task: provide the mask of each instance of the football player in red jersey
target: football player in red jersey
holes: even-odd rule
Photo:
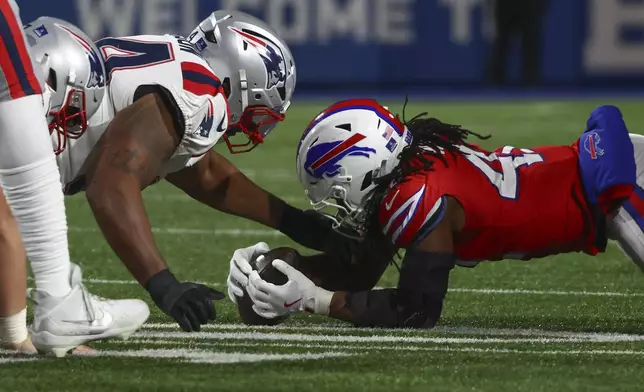
[[[455,265],[472,266],[481,261],[513,258],[522,260],[569,252],[583,252],[592,256],[605,250],[608,237],[616,239],[630,258],[640,266],[643,254],[644,191],[636,181],[635,151],[644,152],[644,138],[629,134],[619,109],[603,105],[592,111],[583,135],[571,146],[546,146],[529,149],[506,146],[490,152],[471,143],[471,137],[484,138],[471,131],[420,115],[404,123],[374,100],[348,100],[332,105],[314,119],[305,132],[298,148],[297,167],[298,175],[315,209],[335,208],[337,213],[330,215],[335,227],[360,233],[363,248],[377,250],[359,256],[353,267],[339,267],[334,273],[327,268],[324,276],[316,275],[322,268],[304,265],[301,272],[277,259],[272,264],[290,278],[285,285],[278,286],[262,280],[255,270],[249,274],[247,289],[257,313],[268,318],[287,313],[305,310],[352,322],[359,326],[396,327],[433,327],[440,317],[450,272]],[[397,288],[370,291],[394,253],[401,248],[406,248]],[[368,289],[364,280],[357,286],[350,281],[364,271],[372,271]]]

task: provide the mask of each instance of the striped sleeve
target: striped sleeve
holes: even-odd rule
[[[408,248],[416,246],[428,236],[443,218],[446,210],[446,196],[437,194],[433,189],[423,182],[418,180],[410,180],[390,190],[384,198],[380,208],[379,217],[383,233],[399,248]]]

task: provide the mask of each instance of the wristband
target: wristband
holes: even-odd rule
[[[145,288],[148,292],[156,304],[160,307],[163,301],[165,294],[169,291],[171,286],[175,285],[180,283],[178,279],[168,270],[170,269],[164,269],[156,274],[149,278],[145,285]]]
[[[326,290],[320,287],[316,287],[314,299],[313,309],[314,313],[322,315],[328,316],[330,311],[330,306],[334,293],[334,292]]]

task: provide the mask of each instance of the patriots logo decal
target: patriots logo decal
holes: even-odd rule
[[[313,177],[319,179],[326,177],[333,177],[339,174],[342,167],[338,162],[348,156],[357,156],[367,158],[376,153],[375,149],[367,147],[360,147],[355,145],[366,137],[361,134],[355,134],[346,140],[313,145],[307,152],[305,163],[305,168],[308,174]]]
[[[208,99],[208,105],[209,103],[208,109],[206,115],[198,127],[196,131],[201,137],[208,138],[214,123],[214,110],[212,102]],[[222,128],[224,118],[222,118],[222,121],[218,127]]]
[[[282,87],[286,84],[287,70],[286,63],[283,55],[280,49],[274,43],[267,39],[233,27],[229,27],[229,29],[237,34],[249,45],[257,49],[258,52],[265,65],[267,76],[267,83],[266,88],[269,89],[276,86]]]
[[[105,78],[104,69],[102,66],[102,61],[98,54],[95,52],[90,43],[86,42],[83,38],[65,26],[58,24],[54,24],[59,28],[69,33],[72,37],[84,50],[87,56],[90,67],[90,74],[86,83],[86,88],[105,87]]]

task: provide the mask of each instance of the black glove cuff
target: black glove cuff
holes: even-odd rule
[[[168,270],[170,269],[164,269],[151,277],[145,284],[145,288],[148,292],[154,301],[161,309],[163,300],[165,295],[170,291],[171,287],[177,284],[180,284],[179,280]]]

